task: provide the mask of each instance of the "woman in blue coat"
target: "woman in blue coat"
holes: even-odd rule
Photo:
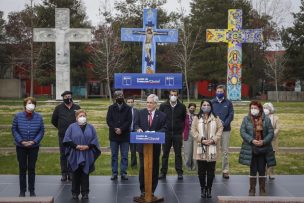
[[[257,101],[252,101],[249,106],[249,114],[244,117],[241,127],[240,131],[243,141],[240,153],[239,159],[239,163],[250,166],[250,185],[249,196],[255,196],[257,177],[257,173],[259,173],[259,191],[262,196],[266,195],[265,185],[266,175],[265,173],[266,163],[268,167],[276,165],[275,157],[271,143],[274,135],[274,131],[270,120],[263,112],[263,107],[261,103]]]
[[[67,147],[66,152],[67,158],[73,172],[72,175],[72,195],[73,199],[77,199],[81,191],[82,199],[88,199],[89,189],[89,173],[93,172],[95,168],[94,163],[101,153],[95,128],[91,124],[87,123],[87,115],[84,109],[78,109],[75,114],[76,118],[76,122],[70,125],[66,131],[65,136],[63,141],[63,145]]]
[[[28,170],[28,188],[31,197],[36,196],[35,191],[35,167],[38,155],[39,147],[41,141],[44,135],[44,125],[42,117],[39,113],[35,112],[36,103],[36,99],[32,97],[26,97],[23,102],[24,107],[24,111],[17,113],[14,118],[12,126],[12,134],[15,141],[17,158],[19,163],[19,176],[20,192],[19,196],[24,198],[27,189],[26,180],[26,173]]]

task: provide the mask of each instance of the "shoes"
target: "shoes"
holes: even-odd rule
[[[162,173],[161,173],[158,178],[159,179],[166,179],[166,174]]]
[[[25,192],[20,192],[19,197],[25,197]]]
[[[183,178],[183,174],[178,174],[178,180],[182,180]]]
[[[67,181],[67,175],[63,174],[61,178],[61,180],[62,182]]]
[[[30,191],[30,197],[36,197],[36,195],[34,191]]]
[[[69,173],[67,176],[67,180],[70,181],[72,181],[72,173]]]
[[[111,178],[111,180],[117,180],[118,176],[116,175],[112,175]]]
[[[77,200],[78,200],[78,194],[73,193],[72,195],[72,199]]]
[[[222,175],[224,179],[229,179],[229,173],[223,173],[223,175]]]
[[[128,178],[127,174],[123,174],[122,176],[121,174],[121,180],[128,180]]]
[[[269,175],[269,180],[274,180],[275,178],[276,177],[270,176]]]
[[[82,199],[86,199],[85,200],[89,199],[88,194],[83,194],[82,197]]]

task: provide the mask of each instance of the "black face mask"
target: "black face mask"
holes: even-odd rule
[[[124,100],[123,98],[117,98],[116,101],[116,103],[121,104],[125,101]]]
[[[191,114],[194,114],[195,110],[189,110],[190,115]]]
[[[66,105],[70,105],[68,104],[72,103],[73,99],[72,101],[72,98],[65,98],[67,99],[63,99],[63,100]]]

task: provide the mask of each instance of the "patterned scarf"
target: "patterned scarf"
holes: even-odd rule
[[[251,116],[252,121],[254,125],[255,137],[255,139],[259,141],[259,140],[263,140],[263,125],[262,116],[260,115],[257,117],[255,117]]]

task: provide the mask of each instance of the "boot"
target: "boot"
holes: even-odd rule
[[[259,178],[259,186],[260,196],[266,196],[267,194],[266,195],[265,184],[266,176],[262,176],[260,177]]]
[[[206,191],[206,187],[201,187],[201,198],[206,198],[206,193],[207,195]]]
[[[257,181],[256,176],[250,176],[250,183],[249,196],[255,196],[256,189],[256,185]]]
[[[206,192],[207,199],[208,198],[212,198],[211,193],[211,187],[207,187]]]

